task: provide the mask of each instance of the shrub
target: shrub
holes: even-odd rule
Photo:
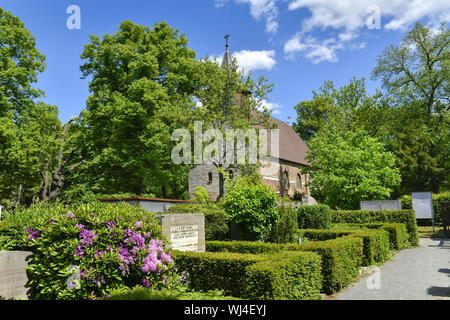
[[[288,300],[316,300],[321,299],[320,293],[322,286],[321,261],[319,255],[307,252],[287,252],[274,255],[270,255],[264,260],[247,267],[246,277],[245,282],[246,298],[258,300],[269,300],[273,299]]]
[[[275,250],[273,245],[269,243],[258,242],[244,241],[206,241],[206,252],[228,252],[246,254],[261,254],[273,252]]]
[[[298,229],[298,222],[296,209],[290,206],[286,206],[283,202],[283,204],[277,208],[279,213],[279,219],[276,224],[272,231],[272,241],[278,243],[290,243],[294,241],[296,233]]]
[[[322,204],[317,205],[305,206],[300,206],[297,211],[298,215],[298,224],[300,229],[327,229],[331,228],[332,224],[332,211],[329,206]]]
[[[385,262],[389,258],[390,254],[389,248],[389,233],[384,230],[362,230],[358,231],[354,231],[349,235],[362,238],[364,246],[363,249],[363,260],[362,264],[365,266],[369,266],[374,264],[379,263]]]
[[[110,300],[131,300],[135,301],[140,300],[187,300],[191,301],[194,300],[239,300],[241,299],[229,296],[224,296],[221,291],[217,290],[205,292],[198,292],[186,289],[182,290],[178,289],[169,289],[165,288],[160,290],[156,290],[145,288],[139,286],[132,289],[127,290],[124,292],[113,294],[105,299]]]
[[[209,196],[208,192],[206,188],[202,186],[196,186],[195,189],[194,194],[196,202],[197,201],[205,204],[209,202]]]
[[[229,239],[229,217],[221,206],[216,204],[180,204],[169,207],[167,214],[168,213],[204,213],[205,219],[205,236],[206,240],[224,240]]]
[[[447,201],[450,201],[450,192],[443,192],[445,193],[433,194],[432,195],[432,199],[433,209],[435,224],[440,225],[442,225],[441,202]],[[402,208],[405,209],[412,209],[412,196],[410,195],[405,195],[400,198],[400,199],[402,203]]]
[[[278,219],[278,212],[276,208],[276,194],[271,188],[262,184],[260,180],[248,179],[244,177],[237,180],[232,186],[222,204],[226,212],[230,217],[231,221],[237,225],[242,232],[241,236],[246,240],[267,239],[270,235],[272,227]]]
[[[322,289],[325,293],[330,294],[335,293],[349,284],[359,272],[359,267],[362,263],[363,251],[363,238],[345,236],[340,238],[326,241],[309,242],[301,245],[295,244],[273,244],[237,241],[238,242],[206,242],[207,250],[235,252],[246,253],[265,253],[276,256],[281,253],[288,251],[310,251],[318,253],[322,259]],[[318,233],[323,230],[310,230]],[[336,237],[336,232],[329,232]]]
[[[359,273],[359,267],[362,263],[363,249],[363,242],[362,238],[356,237],[346,236],[331,240],[305,243],[301,245],[295,244],[288,244],[280,245],[280,250],[303,251],[310,251],[318,253],[321,257],[322,261],[322,271],[323,279],[322,290],[327,294],[332,294],[344,288],[352,282]]]
[[[204,291],[217,289],[223,290],[225,294],[246,299],[264,299],[268,300],[289,299],[320,299],[321,275],[321,260],[316,254],[306,253],[288,253],[272,255],[261,255],[230,253],[222,253],[175,252],[174,256],[176,269],[180,274],[184,274],[188,279],[189,287],[195,290]]]
[[[341,230],[314,230],[300,230],[301,234],[308,240],[319,241],[330,240],[345,236],[355,236],[363,239],[363,250],[362,265],[369,266],[376,263],[380,263],[386,261],[389,257],[390,253],[389,248],[389,235],[387,231],[383,230]],[[359,228],[361,228],[360,224]]]
[[[410,210],[381,210],[375,211],[363,210],[365,211],[356,210],[350,211],[338,210],[332,212],[333,223],[370,223],[374,222],[381,223],[404,223],[408,233],[408,243],[412,246],[418,246],[419,240],[415,215],[414,211]]]
[[[390,250],[400,250],[405,248],[408,244],[408,234],[404,223],[367,223],[363,224],[338,224],[333,226],[333,230],[350,230],[373,229],[381,229],[387,231],[389,234],[389,244]]]
[[[154,288],[162,288],[171,274],[171,255],[162,249],[161,230],[156,220],[146,210],[122,203],[118,204],[93,203],[72,208],[68,212],[66,207],[57,205],[49,213],[42,209],[53,207],[48,205],[40,205],[27,210],[21,210],[18,217],[5,219],[7,224],[14,225],[20,218],[21,212],[27,229],[21,235],[20,248],[31,251],[27,271],[29,292],[28,296],[32,299],[83,299],[107,296],[109,292],[138,285]],[[43,221],[37,214],[50,219]],[[78,269],[79,275],[74,274]]]

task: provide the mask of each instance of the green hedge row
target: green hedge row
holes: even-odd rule
[[[323,280],[322,287],[324,293],[329,294],[335,293],[348,286],[355,278],[359,272],[359,267],[362,263],[363,249],[363,242],[362,238],[346,236],[331,240],[314,242],[309,242],[301,245],[295,244],[286,244],[280,245],[281,250],[294,251],[310,251],[318,253],[321,257],[322,261],[322,272]]]
[[[433,213],[434,213],[435,224],[441,225],[442,223],[441,206],[441,202],[448,201],[450,201],[450,192],[444,192],[446,193],[432,194]],[[402,208],[405,209],[412,209],[412,199],[411,195],[405,195],[400,198],[400,200],[402,204]]]
[[[362,263],[363,251],[363,239],[355,237],[341,237],[341,238],[324,241],[312,242],[305,243],[301,245],[295,244],[272,244],[252,242],[206,242],[206,250],[224,252],[257,253],[267,253],[276,254],[287,251],[312,251],[318,253],[322,259],[322,270],[323,282],[322,286],[323,292],[330,294],[334,293],[347,286],[355,277],[359,271],[359,267]]]
[[[353,236],[363,238],[363,248],[362,265],[367,266],[373,265],[373,264],[385,262],[390,257],[390,248],[389,233],[384,230],[332,230],[334,229],[326,230],[318,230],[311,229],[307,230],[300,230],[303,239],[315,241],[321,241],[339,238],[345,236]]]
[[[408,234],[404,223],[367,223],[365,224],[339,224],[334,226],[333,229],[347,230],[364,228],[369,229],[381,229],[387,231],[389,234],[389,242],[390,250],[400,250],[406,248],[408,245]]]
[[[342,210],[333,211],[333,223],[352,223],[361,224],[368,223],[404,223],[408,234],[408,241],[410,246],[419,246],[419,239],[415,214],[413,210],[386,210],[372,211],[366,210],[362,211],[358,210],[348,211]]]
[[[213,204],[180,204],[169,207],[167,214],[168,213],[204,213],[205,219],[205,236],[206,240],[225,240],[229,238],[229,224],[230,220],[228,215],[225,212],[219,205]]]
[[[190,288],[194,290],[205,291],[218,289],[231,296],[247,299],[258,300],[313,300],[321,298],[320,292],[322,283],[321,260],[318,255],[308,252],[292,252],[278,253],[274,255],[262,255],[218,252],[220,253],[208,252],[203,253],[195,252],[181,252],[173,251],[176,269],[187,281]]]

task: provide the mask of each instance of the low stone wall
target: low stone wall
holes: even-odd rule
[[[0,296],[6,299],[14,298],[15,299],[27,299],[27,289],[25,285],[27,281],[26,269],[28,265],[26,258],[31,255],[31,252],[19,251],[0,251]]]

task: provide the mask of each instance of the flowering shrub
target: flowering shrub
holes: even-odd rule
[[[171,252],[164,252],[160,227],[150,213],[140,208],[132,207],[126,204],[113,205],[109,204],[93,204],[81,206],[70,211],[63,212],[38,226],[28,226],[23,237],[24,247],[34,253],[29,259],[29,266],[27,270],[29,291],[28,295],[30,299],[90,299],[108,296],[139,285],[146,288],[161,289],[173,275]]]

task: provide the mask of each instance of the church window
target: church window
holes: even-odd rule
[[[209,184],[212,183],[213,179],[213,176],[211,172],[209,172],[208,175],[208,182]]]
[[[300,174],[297,174],[296,181],[296,188],[297,190],[301,190],[302,188],[302,179]]]

